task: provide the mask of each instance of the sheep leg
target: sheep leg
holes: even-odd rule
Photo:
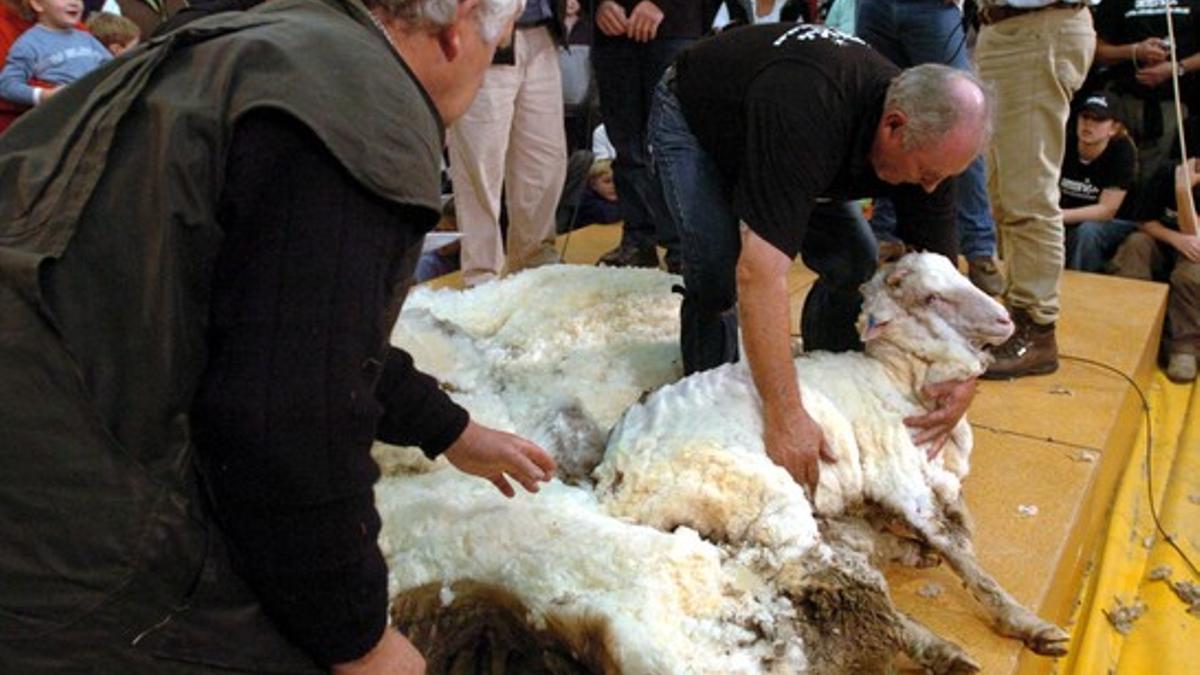
[[[897,611],[897,618],[901,627],[904,651],[912,660],[923,667],[926,671],[939,675],[966,675],[978,672],[980,667],[961,647],[940,637],[927,627],[907,614]]]
[[[1042,619],[1019,603],[980,565],[971,548],[965,506],[960,502],[946,507],[947,521],[944,527],[933,527],[928,523],[912,523],[926,540],[942,557],[962,580],[970,592],[988,611],[998,632],[1003,635],[1021,639],[1028,648],[1039,655],[1060,656],[1067,654],[1066,642],[1069,636],[1063,629]]]

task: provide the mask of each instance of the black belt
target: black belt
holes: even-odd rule
[[[977,11],[981,25],[992,25],[1001,21],[1017,16],[1049,9],[1079,9],[1084,7],[1083,3],[1055,2],[1048,5],[1037,7],[1016,7],[1005,5],[991,5],[982,7]]]

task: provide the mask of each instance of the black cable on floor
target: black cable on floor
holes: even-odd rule
[[[1118,374],[1132,387],[1139,397],[1145,422],[1146,466],[1147,495],[1153,521],[1157,530],[1165,541],[1176,551],[1192,571],[1193,575],[1200,578],[1200,571],[1188,555],[1175,541],[1175,537],[1166,531],[1161,522],[1153,492],[1153,443],[1152,418],[1147,398],[1145,394],[1132,377],[1119,369],[1105,363],[1087,358],[1060,354],[1059,358],[1063,360],[1070,360],[1094,366]]]

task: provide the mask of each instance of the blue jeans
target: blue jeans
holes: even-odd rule
[[[649,123],[649,138],[654,167],[661,182],[666,205],[677,230],[682,256],[684,295],[681,311],[681,345],[685,374],[704,370],[738,360],[735,271],[740,251],[739,223],[731,208],[727,187],[715,162],[688,127],[678,100],[667,83],[674,75],[669,71],[656,90]],[[802,326],[806,349],[841,350],[862,348],[854,324],[863,302],[857,287],[874,272],[877,254],[875,241],[865,220],[852,204],[841,202],[818,203],[811,217],[802,247],[803,261],[820,276],[808,295],[803,309]]]
[[[1086,221],[1065,226],[1065,267],[1070,269],[1088,272],[1103,272],[1107,263],[1130,233],[1138,229],[1138,223],[1126,220],[1115,219],[1106,221]]]
[[[661,189],[652,172],[646,148],[646,129],[654,88],[668,66],[679,52],[694,41],[689,39],[656,39],[647,43],[638,43],[631,40],[597,37],[591,56],[599,94],[601,111],[607,133],[616,151],[616,158],[613,165],[614,179],[623,223],[622,244],[647,249],[659,241],[668,247],[668,259],[678,255],[678,247],[670,245],[675,238],[662,200]]]
[[[902,68],[925,63],[942,63],[961,70],[970,70],[970,65],[961,20],[962,14],[958,8],[941,0],[859,0],[855,32],[876,50]],[[979,156],[955,181],[957,221],[961,253],[967,257],[990,257],[996,253],[996,235],[987,190],[985,160]],[[890,199],[876,199],[871,225],[877,237],[883,240],[896,239],[896,215]]]

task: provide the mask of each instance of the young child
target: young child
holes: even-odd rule
[[[86,24],[92,35],[111,52],[113,56],[118,56],[137,45],[141,38],[139,27],[132,21],[122,16],[106,12],[97,12],[90,17]]]
[[[602,159],[595,161],[589,171],[587,186],[581,200],[575,226],[580,227],[598,223],[605,224],[617,222],[621,219],[612,168],[612,160]]]
[[[38,105],[58,91],[62,86],[73,82],[111,58],[107,49],[89,33],[75,28],[82,16],[83,0],[27,0],[29,8],[37,15],[37,23],[19,37],[10,50],[5,64],[0,74],[0,98],[20,105],[33,106]]]
[[[1137,149],[1115,114],[1107,95],[1097,92],[1085,98],[1076,118],[1076,143],[1068,143],[1060,175],[1060,203],[1065,229],[1065,264],[1067,268],[1090,272],[1100,272],[1120,244],[1138,226],[1135,222],[1119,218],[1127,193],[1136,181]]]

